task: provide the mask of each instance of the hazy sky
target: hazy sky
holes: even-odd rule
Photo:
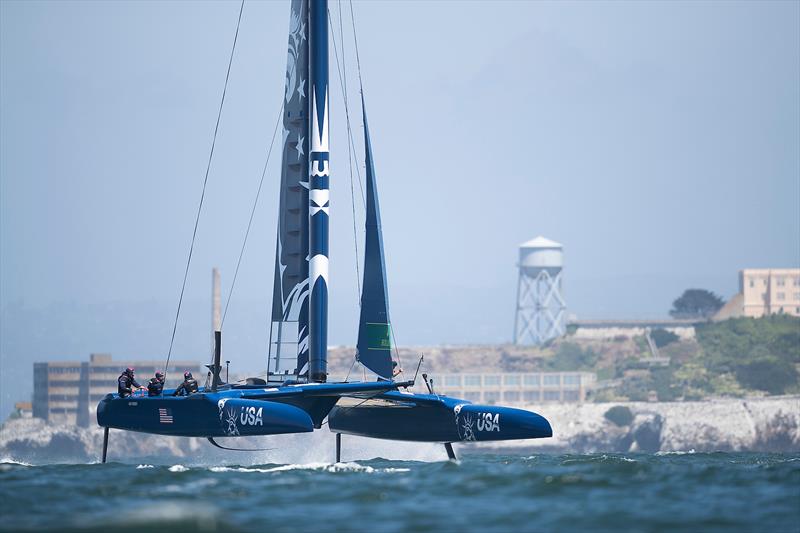
[[[540,234],[565,244],[565,294],[570,312],[581,318],[663,317],[683,288],[704,287],[728,297],[736,293],[740,268],[800,265],[800,4],[796,2],[713,2],[355,2],[355,12],[383,218],[393,320],[399,344],[502,342],[511,339],[518,244]],[[12,402],[28,398],[33,360],[86,358],[89,352],[108,351],[119,357],[162,358],[166,352],[239,6],[238,2],[18,2],[0,1],[0,362],[3,416]],[[245,8],[175,351],[179,356],[205,359],[208,351],[210,269],[219,265],[226,295],[283,92],[289,2],[247,2]],[[245,368],[263,368],[274,256],[279,157],[273,157],[225,328],[227,356]],[[357,294],[343,108],[338,79],[332,71],[331,343],[355,344]],[[350,97],[357,95],[351,29],[344,27]],[[333,21],[338,31],[337,4],[332,1]]]

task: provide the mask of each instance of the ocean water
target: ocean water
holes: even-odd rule
[[[10,460],[0,463],[0,531],[112,531],[313,531],[568,531],[585,530],[642,531],[741,531],[800,532],[800,454],[710,453],[666,453],[653,455],[617,454],[508,456],[504,455],[466,455],[457,462],[400,461],[379,459],[341,463],[226,465],[196,464],[67,464],[31,465]]]

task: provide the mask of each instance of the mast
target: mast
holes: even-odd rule
[[[309,381],[325,382],[327,377],[328,266],[329,262],[329,155],[328,38],[328,23],[327,0],[310,0],[309,11],[310,36],[309,57],[311,88],[310,131],[311,139],[309,162],[309,276],[310,285],[309,308]]]

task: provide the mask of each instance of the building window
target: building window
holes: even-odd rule
[[[488,392],[484,392],[484,401],[490,404],[492,404],[496,402],[500,399],[500,393],[497,391],[486,391]]]
[[[457,387],[461,386],[461,376],[457,375],[446,375],[444,381],[444,385],[447,387]]]
[[[503,393],[503,397],[504,401],[513,402],[519,402],[520,400],[520,392],[518,391],[506,391]]]
[[[794,300],[800,300],[800,292],[795,292],[794,295]]]
[[[781,301],[785,300],[785,293],[783,292],[778,292],[776,296],[777,296],[777,300]]]
[[[541,397],[539,391],[524,391],[523,393],[523,397],[526,402],[536,402],[540,401]]]
[[[800,277],[795,277],[793,280],[793,285],[796,287],[800,287]]]
[[[560,399],[560,391],[544,391],[544,400],[547,401],[559,401]]]
[[[755,282],[754,278],[750,278],[749,280],[749,284],[750,288],[754,288],[755,284]]]
[[[505,375],[503,378],[504,385],[517,386],[519,386],[521,382],[521,378],[520,375],[514,374],[510,374],[512,375]]]
[[[500,384],[500,376],[498,375],[487,375],[485,376],[484,377],[484,386],[499,386]]]
[[[781,287],[785,286],[785,278],[783,277],[777,277],[777,281],[776,282],[777,286]]]
[[[526,374],[523,379],[524,385],[531,386],[540,386],[540,374]]]
[[[563,396],[564,401],[571,402],[576,402],[579,400],[579,396],[578,391],[574,390],[570,391],[564,391]]]
[[[464,395],[466,400],[471,401],[480,401],[481,397],[481,393],[473,391],[474,392],[466,392]]]
[[[480,387],[482,382],[480,375],[468,375],[464,376],[464,386],[471,387]]]
[[[562,377],[558,374],[554,374],[549,375],[545,375],[544,378],[544,385],[547,386],[555,386],[560,385],[560,377]]]
[[[580,385],[581,379],[580,380],[580,375],[576,374],[572,374],[568,375],[564,375],[563,381],[564,385]]]

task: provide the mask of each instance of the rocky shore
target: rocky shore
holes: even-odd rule
[[[459,445],[460,453],[478,453],[488,451],[515,453],[669,452],[748,451],[773,452],[795,452],[800,450],[800,396],[655,403],[632,402],[571,404],[546,404],[527,407],[550,419],[555,435],[550,439]],[[98,460],[102,445],[102,429],[96,426],[87,428],[53,425],[38,419],[17,419],[7,421],[0,429],[0,459],[33,462],[83,462]],[[202,439],[165,437],[116,431],[112,431],[110,451],[116,458],[154,457],[189,460],[201,458],[206,462],[231,457],[215,449]],[[387,442],[347,437],[348,447],[358,458],[406,456],[418,448],[427,450],[414,458],[437,458],[441,450],[434,445],[403,444],[397,454],[387,453]],[[288,436],[274,442],[278,446],[285,446],[290,436],[293,449],[303,447],[304,454],[291,460],[328,460],[330,433],[323,431],[310,435]],[[613,406],[623,406],[630,410],[630,420],[620,426],[604,416]],[[271,454],[270,460],[278,460],[281,455]]]
[[[567,404],[547,404],[527,407],[545,416],[551,422],[554,432],[552,439],[473,445],[477,449],[488,448],[520,452],[525,449],[534,452],[550,451],[564,453],[625,452],[701,452],[724,451],[793,452],[800,450],[800,396],[733,399],[716,399],[692,402],[630,402]],[[605,415],[614,405],[628,408],[632,416],[630,423],[619,426],[607,419]]]

